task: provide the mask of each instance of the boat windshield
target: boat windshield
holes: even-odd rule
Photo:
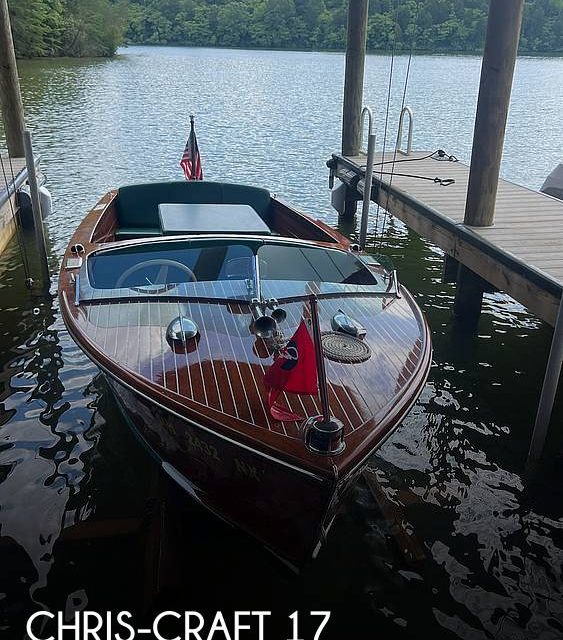
[[[284,298],[324,293],[385,291],[387,284],[354,254],[341,250],[308,245],[267,243],[258,248],[259,271],[262,293],[265,298]]]
[[[383,270],[368,265],[351,252],[303,243],[271,240],[232,239],[226,240],[207,240],[144,243],[100,251],[90,256],[87,262],[87,283],[82,283],[82,299],[91,298],[165,294],[171,296],[183,296],[242,300],[297,297],[312,294],[347,292],[384,292],[389,282],[382,276]]]

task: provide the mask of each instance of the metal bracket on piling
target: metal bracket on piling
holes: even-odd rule
[[[410,155],[412,147],[413,131],[414,115],[413,111],[409,106],[405,106],[402,110],[400,115],[397,136],[396,149],[397,153],[404,155]],[[407,142],[407,147],[406,152],[401,149],[402,140],[403,124],[405,114],[407,114],[409,118],[409,124]]]
[[[526,467],[528,474],[534,470],[541,456],[548,431],[551,416],[554,404],[563,363],[563,295],[562,295],[554,331],[545,375],[529,451]]]
[[[364,184],[364,188],[360,231],[359,244],[362,251],[366,247],[367,229],[371,196],[372,179],[374,162],[376,137],[373,131],[373,115],[371,109],[367,106],[362,109],[362,136],[361,143],[363,139],[363,132],[365,119],[366,115],[368,119],[368,134],[367,157]]]

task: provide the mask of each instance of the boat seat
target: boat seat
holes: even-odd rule
[[[248,204],[255,210],[268,226],[271,213],[271,195],[266,189],[242,185],[205,181],[166,182],[141,184],[126,186],[119,189],[116,204],[118,222],[117,239],[161,235],[158,208],[160,203],[197,204]]]

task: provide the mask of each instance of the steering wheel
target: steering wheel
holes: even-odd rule
[[[140,270],[157,265],[161,266],[154,283],[148,282],[147,287],[159,284],[158,280],[163,279],[162,286],[167,284],[164,276],[167,274],[170,267],[177,268],[184,272],[188,277],[190,282],[196,282],[197,278],[192,270],[184,264],[178,261],[170,259],[158,259],[160,258],[143,261],[133,265],[124,271],[117,280],[115,286],[117,288],[121,288],[128,277]],[[141,286],[145,289],[144,285],[136,285],[137,287]]]

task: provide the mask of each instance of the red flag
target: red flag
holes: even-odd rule
[[[318,391],[315,347],[304,320],[302,320],[297,330],[286,346],[281,349],[273,363],[264,376],[264,381],[269,391],[268,396],[268,403],[271,415],[276,419],[282,421],[289,421],[302,420],[301,416],[291,412],[277,404],[276,399],[282,391],[300,394],[315,395]]]
[[[187,180],[203,180],[203,174],[197,140],[194,127],[194,120],[193,116],[190,116],[191,129],[183,154],[180,164]]]

